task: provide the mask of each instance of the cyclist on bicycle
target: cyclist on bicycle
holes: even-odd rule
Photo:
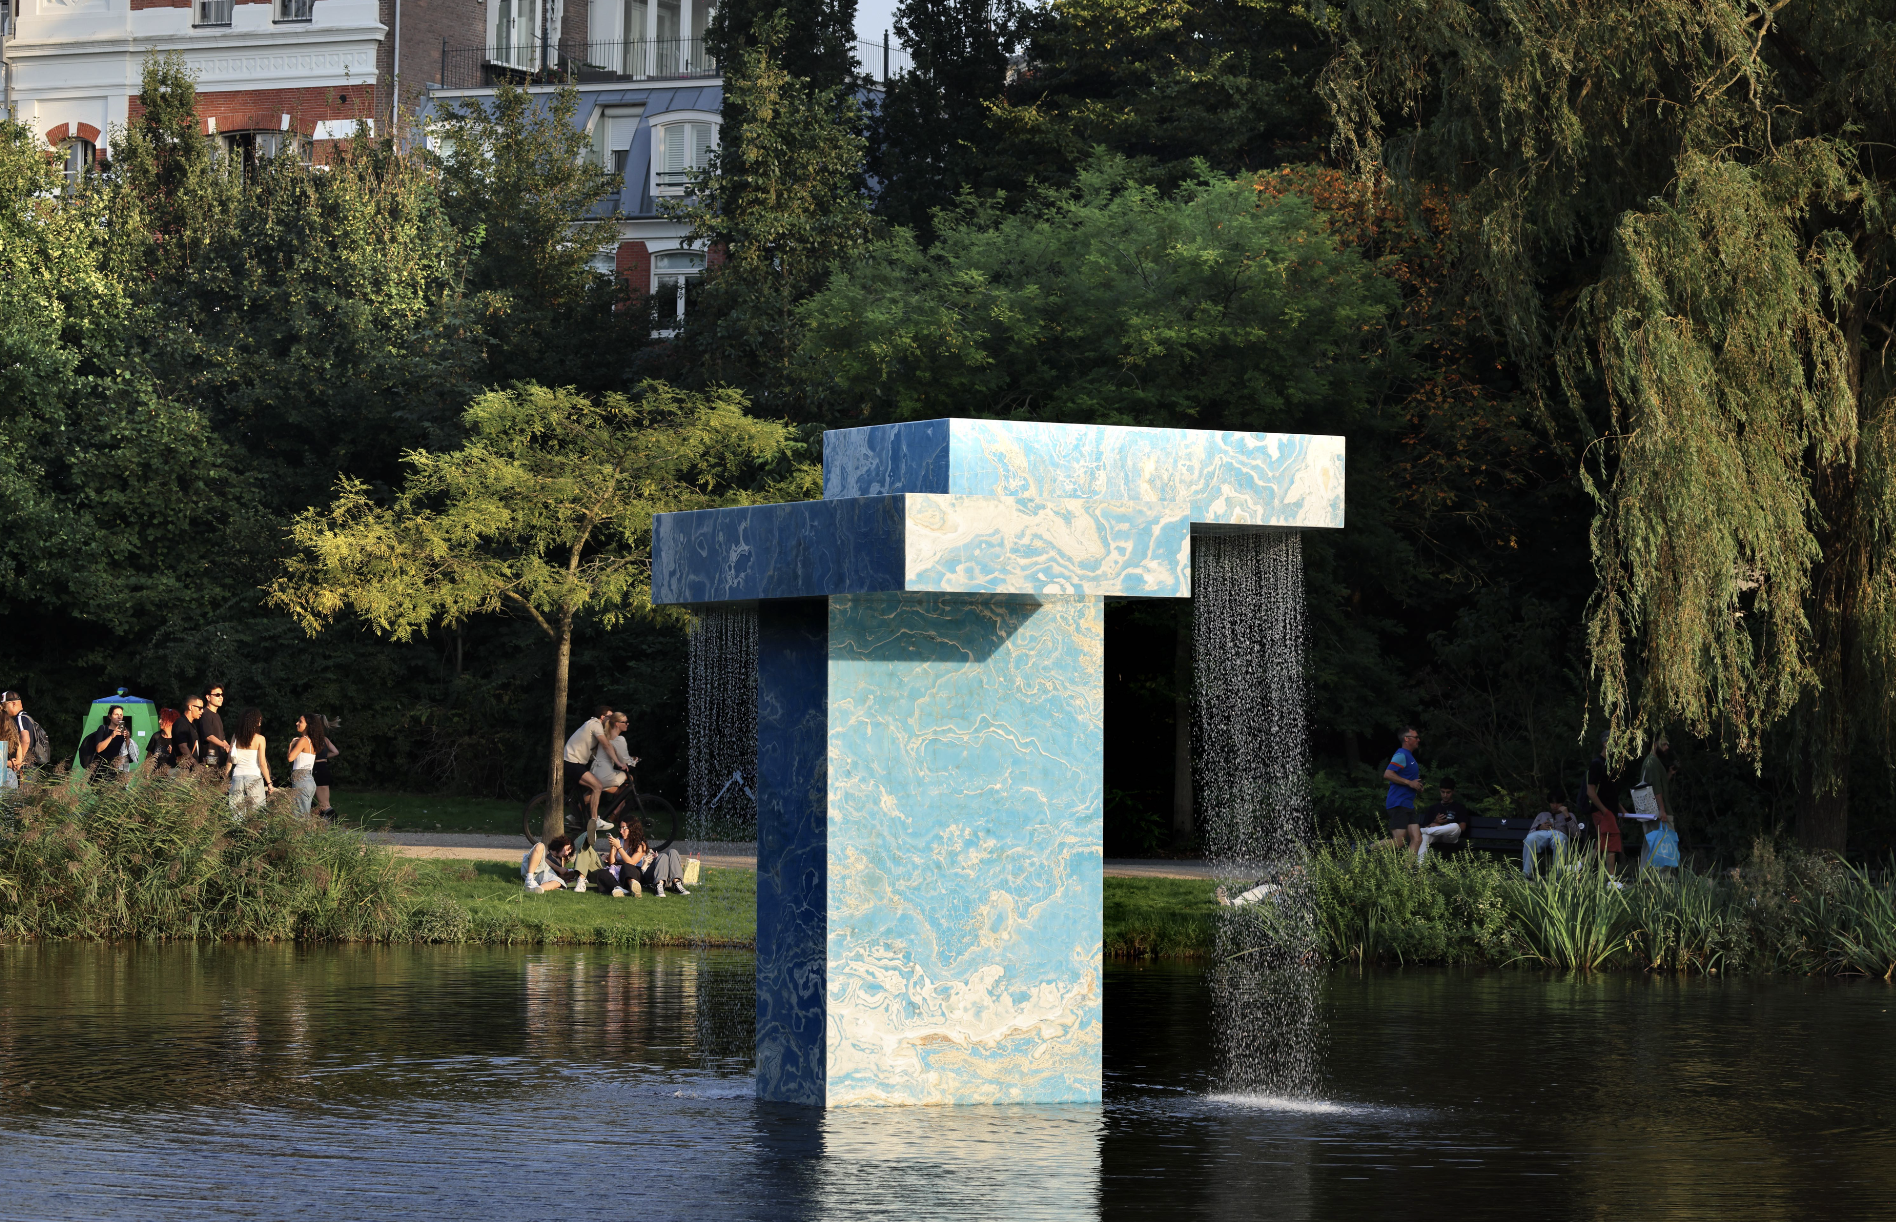
[[[596,716],[583,723],[568,739],[564,747],[563,766],[565,784],[569,794],[576,791],[584,795],[590,820],[597,818],[599,797],[602,790],[599,778],[592,770],[593,757],[601,751],[614,763],[624,768],[613,748],[605,724],[613,715],[609,705],[600,705]]]

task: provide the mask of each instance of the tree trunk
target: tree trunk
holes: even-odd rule
[[[543,842],[564,834],[563,754],[566,735],[566,722],[573,613],[569,609],[561,614],[557,639],[550,760],[549,798],[543,820]]]
[[[1176,609],[1174,687],[1174,754],[1173,829],[1175,845],[1183,848],[1194,836],[1194,792],[1192,766],[1192,694],[1193,668],[1192,609],[1189,600],[1179,600]]]

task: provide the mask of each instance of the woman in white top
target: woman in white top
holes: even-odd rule
[[[612,791],[625,784],[628,776],[625,766],[631,763],[623,734],[630,723],[625,715],[615,713],[606,719],[590,764],[591,774],[598,780],[602,791]]]
[[[312,736],[310,728],[316,721],[308,716],[302,716],[296,723],[296,737],[288,749],[288,760],[291,770],[291,786],[296,814],[309,815],[315,800],[317,789],[314,779],[314,766],[317,760],[318,743],[314,739],[320,735],[320,729]]]
[[[231,738],[231,770],[229,801],[233,814],[241,820],[253,811],[261,808],[266,799],[271,783],[265,751],[268,744],[261,732],[262,713],[258,708],[248,708],[242,715],[237,733]]]

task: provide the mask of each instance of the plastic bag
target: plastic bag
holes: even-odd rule
[[[1680,863],[1680,847],[1677,833],[1672,827],[1662,825],[1645,835],[1647,846],[1644,865],[1652,867],[1677,867]]]

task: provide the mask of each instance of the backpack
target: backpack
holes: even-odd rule
[[[50,743],[38,723],[25,713],[21,713],[18,718],[19,727],[31,736],[28,762],[30,766],[44,767],[50,764],[52,757]]]

